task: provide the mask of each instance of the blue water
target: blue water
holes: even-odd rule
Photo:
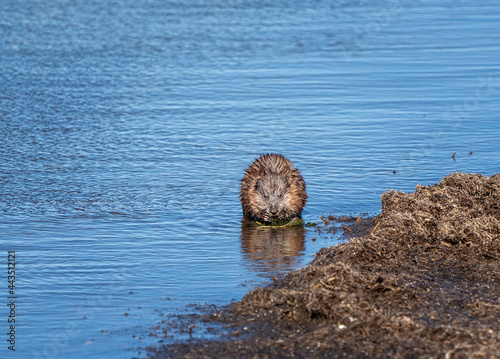
[[[0,1],[0,214],[1,296],[7,304],[7,251],[16,251],[16,354],[7,349],[7,334],[2,334],[0,356],[16,358],[131,358],[138,355],[136,348],[158,341],[144,334],[167,314],[183,312],[188,303],[225,304],[241,298],[251,288],[282,272],[306,265],[319,248],[335,244],[339,240],[308,230],[267,237],[242,230],[238,182],[247,166],[261,153],[278,152],[287,155],[304,175],[310,199],[302,215],[307,222],[316,222],[322,214],[377,214],[380,209],[380,194],[389,189],[413,190],[416,184],[432,184],[456,170],[490,175],[499,171],[500,139],[500,3],[491,0],[427,1],[291,1],[197,0],[177,1],[139,0],[101,1],[94,0]],[[7,333],[8,306],[0,306],[0,333]]]

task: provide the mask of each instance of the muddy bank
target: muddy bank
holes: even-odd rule
[[[356,221],[344,228],[347,234],[351,231],[356,234],[345,243],[319,251],[314,261],[307,267],[290,273],[268,287],[254,289],[239,302],[210,314],[191,319],[206,325],[224,323],[221,340],[195,340],[147,349],[151,358],[321,358],[499,358],[500,347],[500,175],[489,176],[455,173],[433,186],[417,186],[413,194],[388,191],[382,195],[382,213],[372,220]],[[324,225],[318,231],[329,231],[341,218],[323,218]]]

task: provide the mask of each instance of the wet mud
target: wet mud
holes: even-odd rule
[[[341,245],[320,249],[311,265],[289,273],[266,287],[253,289],[241,301],[222,308],[210,308],[207,314],[184,318],[189,335],[208,331],[213,335],[208,339],[187,339],[147,348],[146,352],[149,358],[445,358],[500,358],[500,174],[488,177],[477,174],[453,173],[434,186],[417,186],[413,194],[390,190],[382,195],[382,213],[375,218],[321,217],[322,224],[312,229],[321,233],[341,230],[349,239]]]

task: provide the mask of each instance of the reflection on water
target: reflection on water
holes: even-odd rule
[[[250,268],[258,273],[266,276],[270,276],[276,273],[281,273],[297,266],[304,252],[305,238],[305,229],[302,227],[278,228],[252,226],[247,219],[243,219],[241,229],[241,243],[243,258]]]

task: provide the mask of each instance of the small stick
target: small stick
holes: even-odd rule
[[[370,234],[373,234],[380,224],[382,222],[379,221],[375,227],[371,232]]]

